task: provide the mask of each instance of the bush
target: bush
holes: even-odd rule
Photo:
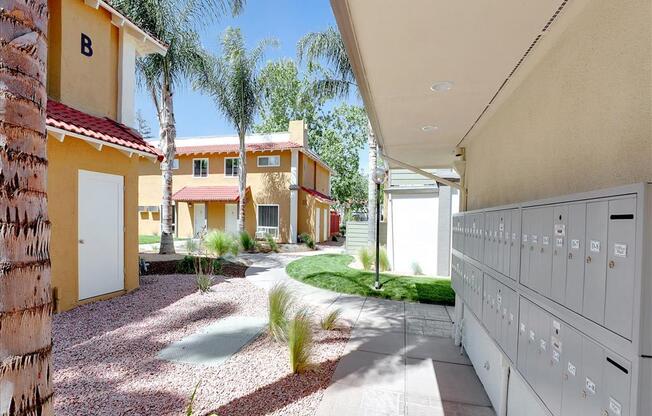
[[[364,270],[371,270],[374,263],[375,259],[373,255],[373,251],[366,247],[361,247],[358,252],[358,258],[363,267]]]
[[[212,254],[221,257],[230,252],[232,246],[234,241],[233,237],[230,234],[220,230],[213,230],[207,234],[204,240],[204,247]]]
[[[333,330],[337,328],[340,317],[342,312],[341,309],[334,309],[328,313],[321,319],[320,324],[321,328],[325,330]]]
[[[418,262],[414,261],[411,265],[413,275],[422,275],[424,274],[422,269]]]
[[[199,251],[200,247],[199,243],[196,240],[192,239],[187,239],[185,244],[187,253],[190,254],[196,253]]]
[[[198,274],[196,278],[196,283],[198,291],[203,294],[208,292],[211,291],[211,287],[213,283],[213,278],[205,274]]]
[[[278,245],[275,239],[272,235],[268,234],[267,233],[265,237],[271,251],[276,252],[280,251],[279,250]]]
[[[296,313],[292,320],[288,323],[287,338],[290,361],[290,366],[293,373],[298,373],[302,372],[310,367],[310,357],[313,343],[312,330],[308,311],[304,309]]]
[[[291,293],[285,285],[277,284],[270,291],[268,295],[268,325],[270,335],[278,342],[286,340],[289,311],[293,304],[293,299]]]
[[[257,248],[257,243],[255,239],[246,231],[242,231],[239,235],[240,239],[240,244],[242,247],[244,251],[252,252],[253,251]]]
[[[183,259],[178,261],[176,268],[176,273],[181,274],[193,274],[197,273],[199,257],[195,256],[186,255]],[[202,256],[201,261],[201,270],[206,271],[211,270],[211,274],[217,274],[221,271],[222,265],[220,259],[210,259]],[[210,269],[210,263],[208,262],[212,260],[212,269]]]
[[[302,233],[299,237],[301,242],[305,244],[308,248],[313,249],[315,249],[315,243],[312,237],[307,233]]]
[[[235,240],[237,239],[233,239],[232,243],[229,249],[230,254],[234,256],[237,256],[239,253],[240,249],[240,245],[238,241]]]

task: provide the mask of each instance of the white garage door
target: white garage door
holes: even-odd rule
[[[78,180],[78,269],[79,287],[78,294],[80,300],[117,291],[124,290],[124,238],[123,177],[119,176],[80,170]]]

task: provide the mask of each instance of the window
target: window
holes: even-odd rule
[[[280,166],[280,157],[279,155],[275,155],[273,156],[258,156],[257,161],[257,166],[260,167],[276,167]]]
[[[207,157],[202,159],[193,159],[193,177],[207,177],[208,175],[208,161]]]
[[[237,177],[239,172],[239,158],[225,158],[225,176],[233,177]]]
[[[179,159],[177,158],[175,158],[172,163],[172,169],[175,170],[179,169]]]
[[[261,238],[268,234],[278,239],[279,229],[279,205],[259,205],[258,210],[257,229],[256,236]]]

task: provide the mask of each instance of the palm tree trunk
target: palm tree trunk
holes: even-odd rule
[[[47,207],[47,136],[45,127],[47,42],[46,38],[48,13],[46,0],[1,0],[0,5],[0,415],[53,415],[53,387],[51,381],[52,340],[51,336],[52,308],[49,249],[50,229]]]
[[[245,136],[246,132],[242,129],[240,129],[239,136],[239,171],[238,175],[239,179],[239,207],[238,230],[241,232],[245,231],[245,218],[246,196],[246,151]]]
[[[163,162],[161,163],[162,179],[161,230],[160,254],[171,254],[175,253],[173,230],[173,214],[172,195],[173,175],[172,168],[176,154],[175,140],[176,138],[176,128],[174,116],[172,91],[169,81],[164,79],[162,91],[160,122],[161,139],[160,144],[163,155]]]
[[[373,179],[373,173],[377,166],[377,143],[370,122],[368,124],[368,176],[368,202],[367,206],[368,218],[368,244],[371,245],[375,242],[376,234],[376,201],[378,196],[376,194],[376,185]]]

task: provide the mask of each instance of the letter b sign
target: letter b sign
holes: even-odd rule
[[[91,38],[87,35],[83,33],[81,33],[81,51],[82,55],[89,57],[93,56],[92,42]]]

